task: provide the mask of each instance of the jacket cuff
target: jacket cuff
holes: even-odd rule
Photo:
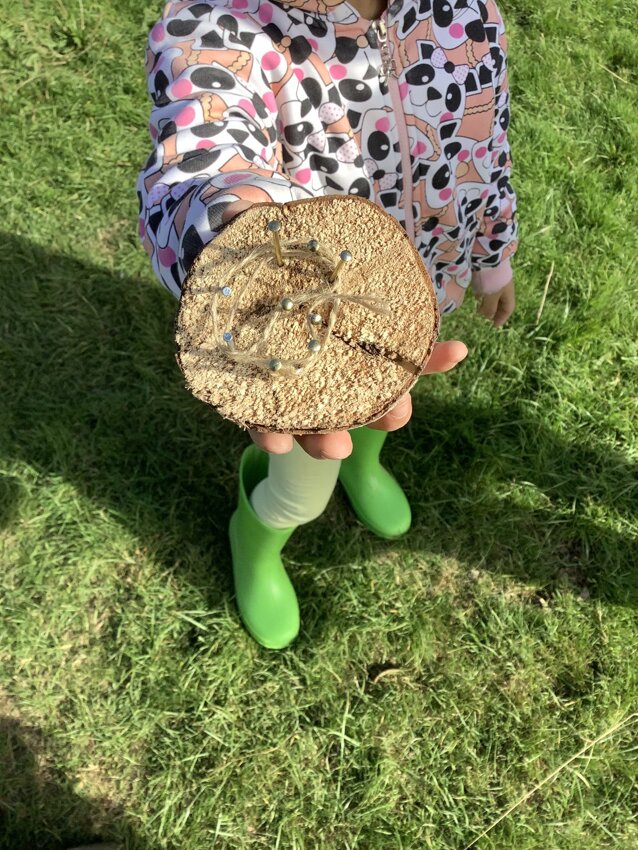
[[[506,258],[497,266],[493,268],[482,268],[473,271],[471,283],[474,291],[477,295],[486,295],[493,294],[499,291],[509,284],[513,278],[513,272],[510,258]]]

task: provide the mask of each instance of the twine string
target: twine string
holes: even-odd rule
[[[338,279],[325,288],[304,290],[287,296],[293,307],[289,310],[283,309],[280,302],[271,309],[267,323],[260,337],[245,350],[238,350],[235,346],[235,337],[241,337],[242,325],[235,330],[234,323],[241,300],[246,291],[262,274],[267,267],[272,267],[276,263],[271,244],[267,243],[254,248],[242,259],[224,281],[218,284],[204,328],[213,338],[229,360],[271,371],[275,362],[277,375],[292,377],[299,375],[326,354],[327,344],[332,335],[342,303],[357,304],[378,315],[390,315],[390,310],[386,301],[378,296],[350,293],[337,290]],[[295,359],[277,358],[273,351],[263,356],[263,349],[269,341],[277,324],[295,309],[306,304],[307,311],[306,326],[310,336],[309,345],[314,339],[318,344],[316,350],[309,350],[305,356]],[[297,242],[281,242],[282,258],[311,260],[332,275],[337,264],[336,257],[320,245],[315,251]],[[224,328],[220,328],[219,301],[228,297],[233,297]],[[318,326],[311,324],[310,315],[326,304],[330,306],[327,319]],[[236,290],[230,286],[243,270],[252,264],[252,273],[244,278]],[[228,339],[223,335],[231,333],[232,337]]]

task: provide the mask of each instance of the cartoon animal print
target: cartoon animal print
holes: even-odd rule
[[[154,150],[139,178],[140,235],[160,279],[176,294],[196,254],[223,226],[229,205],[238,200],[254,203],[332,194],[352,194],[374,200],[410,230],[410,235],[433,276],[442,310],[447,313],[459,305],[475,269],[496,270],[517,247],[516,198],[510,182],[511,159],[508,142],[509,102],[505,61],[506,43],[502,20],[494,0],[391,0],[387,16],[387,46],[394,63],[393,74],[381,73],[383,63],[377,31],[342,0],[170,0],[149,36],[146,66],[153,108],[150,129]]]

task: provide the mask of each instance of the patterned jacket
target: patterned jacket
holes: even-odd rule
[[[155,147],[138,180],[141,238],[160,280],[176,295],[195,255],[219,232],[225,207],[232,201],[276,202],[334,193],[354,194],[374,200],[401,223],[420,252],[435,282],[441,311],[447,314],[460,304],[471,281],[478,292],[496,292],[511,279],[510,259],[516,248],[515,195],[510,183],[511,158],[507,134],[510,114],[504,27],[495,0],[393,0],[381,20],[369,22],[343,0],[172,0],[150,33],[147,55],[148,88],[153,102],[150,131]]]

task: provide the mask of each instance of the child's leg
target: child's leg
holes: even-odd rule
[[[341,462],[333,460],[317,460],[309,456],[295,441],[292,451],[282,455],[270,455],[268,476],[256,486],[250,497],[251,504],[258,517],[268,526],[279,529],[288,528],[310,522],[322,514],[331,496],[337,481]]]
[[[407,499],[397,481],[380,463],[380,453],[387,437],[387,432],[365,427],[350,431],[353,443],[353,452],[342,464],[339,477],[355,512],[362,523],[379,536],[387,538],[394,538],[403,534],[409,529],[411,522],[411,511]]]
[[[316,518],[324,509],[336,484],[340,463],[336,461],[320,461],[312,459],[296,444],[294,450],[286,455],[268,456],[252,445],[244,451],[240,466],[238,506],[230,521],[230,537],[236,595],[240,614],[248,630],[259,643],[270,648],[283,648],[296,637],[299,627],[299,609],[295,591],[282,562],[281,553],[296,526]]]

